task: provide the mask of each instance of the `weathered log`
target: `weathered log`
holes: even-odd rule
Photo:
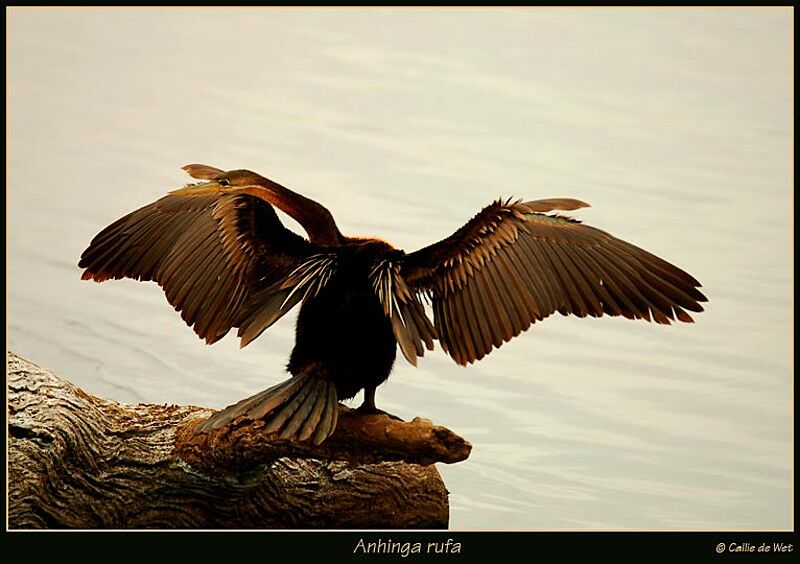
[[[261,422],[239,421],[236,425],[207,434],[192,431],[212,410],[195,406],[124,404],[92,396],[27,360],[9,352],[9,526],[13,528],[444,528],[448,525],[448,493],[433,462],[453,463],[469,456],[470,444],[448,430],[421,419],[406,423],[381,415],[362,415],[343,407],[336,432],[320,447],[277,440],[263,432]]]

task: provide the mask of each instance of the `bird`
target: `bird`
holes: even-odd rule
[[[568,198],[529,200],[495,199],[447,238],[409,253],[379,238],[343,236],[330,211],[321,204],[250,170],[222,170],[208,165],[192,164],[182,167],[196,181],[179,188],[113,222],[94,237],[79,259],[82,280],[102,281],[125,278],[156,282],[184,321],[210,345],[236,329],[243,348],[298,304],[294,346],[287,365],[291,378],[210,415],[194,432],[207,433],[246,421],[264,421],[264,430],[287,440],[321,444],[336,430],[340,401],[364,392],[360,413],[384,413],[375,406],[375,389],[389,378],[399,350],[412,366],[437,342],[446,355],[463,367],[477,361],[553,313],[583,317],[620,316],[663,324],[694,321],[688,312],[702,312],[706,298],[697,279],[683,270],[645,250],[562,213],[589,207],[584,201]],[[307,234],[304,238],[282,225],[275,207],[297,221]]]

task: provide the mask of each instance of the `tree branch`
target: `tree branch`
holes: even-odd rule
[[[9,523],[12,528],[411,528],[447,528],[449,510],[445,486],[433,463],[462,461],[469,455],[470,445],[449,430],[418,418],[406,424],[383,415],[362,415],[343,407],[336,432],[320,446],[279,441],[262,431],[262,422],[241,421],[230,428],[196,434],[193,428],[212,411],[194,406],[125,404],[94,397],[27,360],[9,352]]]

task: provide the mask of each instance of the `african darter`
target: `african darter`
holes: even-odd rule
[[[570,218],[546,212],[575,210],[589,205],[578,200],[565,198],[530,201],[494,201],[448,238],[409,254],[379,239],[343,236],[329,211],[320,204],[248,170],[225,171],[196,163],[183,168],[194,178],[206,181],[181,188],[123,217],[100,232],[81,256],[82,278],[100,281],[125,277],[158,283],[183,320],[210,345],[236,327],[244,347],[299,303],[295,342],[288,365],[291,379],[214,414],[197,429],[204,432],[243,419],[266,421],[265,430],[278,433],[283,438],[321,443],[335,430],[339,402],[364,390],[363,412],[375,412],[375,388],[387,380],[394,363],[397,345],[411,365],[437,342],[460,366],[475,362],[540,320],[556,312],[584,317],[619,316],[668,324],[673,320],[693,322],[686,310],[700,313],[705,298],[693,276],[644,250]],[[295,219],[309,236],[305,239],[282,226],[273,205]],[[434,322],[429,321],[424,304],[430,303]]]

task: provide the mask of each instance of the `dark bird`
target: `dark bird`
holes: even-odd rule
[[[411,365],[437,342],[460,366],[475,362],[553,312],[581,317],[621,316],[667,324],[674,320],[693,322],[687,311],[701,312],[706,297],[698,290],[699,282],[686,272],[644,250],[576,220],[547,212],[578,209],[589,205],[578,200],[563,198],[525,202],[508,200],[491,203],[448,238],[409,254],[379,239],[343,236],[329,211],[320,204],[248,170],[225,171],[196,163],[183,168],[194,178],[207,181],[178,189],[114,222],[98,234],[81,256],[82,279],[100,281],[125,277],[158,283],[183,320],[210,345],[236,327],[244,347],[295,306],[301,304],[296,326],[296,341],[287,367],[293,378],[213,414],[198,431],[217,429],[241,418],[266,421],[266,429],[288,439],[322,442],[336,429],[339,399],[351,398],[364,389],[363,411],[376,413],[375,390],[390,376],[398,346]],[[273,205],[295,219],[308,234],[306,239],[283,227]],[[424,300],[432,306],[433,323],[425,313]]]

